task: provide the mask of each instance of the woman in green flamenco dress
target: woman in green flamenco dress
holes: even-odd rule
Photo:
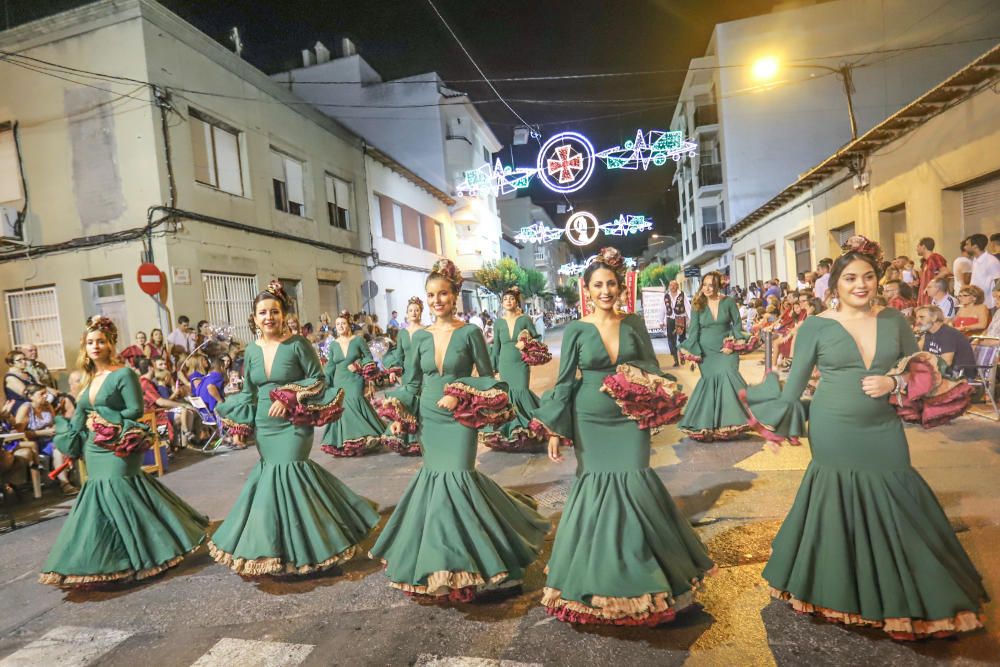
[[[147,425],[137,422],[143,415],[143,394],[137,376],[115,357],[116,327],[110,319],[98,315],[90,321],[81,343],[80,366],[85,375],[84,386],[71,422],[57,416],[55,446],[68,457],[85,460],[88,476],[47,560],[39,580],[43,583],[64,587],[144,580],[180,563],[186,555],[199,547],[206,537],[207,519],[141,469],[144,450],[150,445],[151,434]]]
[[[419,297],[411,297],[408,302],[406,312],[406,327],[398,331],[395,346],[383,357],[383,365],[389,377],[389,382],[395,382],[403,377],[406,360],[410,355],[410,351],[412,344],[412,337],[415,333],[424,329],[422,322],[424,303]],[[393,434],[388,427],[382,437],[382,442],[385,447],[403,456],[420,456],[422,451],[416,435],[411,433]],[[397,390],[390,390],[385,394],[389,397],[395,396]],[[418,420],[420,415],[414,415]]]
[[[491,360],[501,379],[508,387],[509,395],[515,411],[514,419],[495,428],[486,429],[479,434],[480,442],[497,451],[516,452],[533,452],[544,451],[546,441],[529,428],[531,413],[539,406],[539,399],[530,389],[530,367],[523,357],[523,353],[530,340],[536,349],[540,347],[539,337],[532,321],[521,309],[521,290],[516,286],[503,291],[501,305],[504,312],[502,317],[497,319],[494,326],[494,336],[491,348]]]
[[[342,414],[339,419],[328,424],[321,439],[323,452],[338,457],[360,456],[378,449],[386,426],[379,418],[365,394],[366,379],[363,375],[366,369],[377,368],[364,338],[351,332],[348,313],[341,313],[334,322],[335,337],[330,343],[327,362],[324,372],[326,385],[336,391],[343,391]]]
[[[747,415],[739,399],[739,391],[745,388],[746,384],[739,371],[739,356],[723,344],[730,337],[741,342],[749,337],[743,329],[738,307],[734,300],[720,294],[721,273],[711,272],[703,276],[701,290],[692,303],[692,311],[686,340],[680,344],[682,358],[693,360],[698,364],[701,376],[688,402],[679,426],[691,440],[708,442],[741,438],[749,429]]]
[[[224,426],[240,445],[254,432],[261,461],[252,470],[238,500],[209,542],[209,550],[214,559],[244,576],[310,574],[352,559],[357,547],[380,519],[373,507],[309,457],[315,426],[322,426],[340,417],[343,393],[326,387],[316,351],[306,339],[289,333],[284,323],[288,300],[279,282],[273,280],[267,290],[255,297],[252,324],[261,337],[246,347],[243,390],[216,407]]]
[[[789,601],[795,610],[842,624],[878,627],[898,640],[947,635],[982,627],[981,608],[987,597],[981,578],[954,533],[936,497],[912,465],[900,416],[927,426],[943,423],[967,409],[972,388],[943,378],[938,358],[918,350],[908,321],[894,308],[872,313],[869,300],[877,294],[879,245],[856,235],[845,244],[845,254],[833,264],[829,283],[839,300],[839,308],[806,319],[797,332],[790,374],[783,390],[774,374],[744,392],[756,426],[771,440],[809,436],[812,458],[790,511],[773,542],[771,558],[762,573],[777,598]],[[815,365],[820,371],[820,382],[808,407],[800,399]]]
[[[436,323],[414,334],[406,364],[403,390],[383,403],[384,413],[392,412],[392,432],[417,431],[424,450],[424,465],[408,486],[370,554],[385,563],[390,585],[411,595],[437,600],[470,600],[481,594],[501,590],[512,593],[520,583],[526,567],[537,558],[549,524],[534,509],[476,470],[477,428],[511,419],[512,411],[504,384],[495,380],[485,340],[480,329],[455,318],[456,304],[463,278],[453,262],[442,258],[434,266],[426,284],[428,302]],[[471,377],[475,366],[479,377]],[[418,404],[420,420],[415,419]]]
[[[623,258],[615,248],[604,248],[583,274],[585,286],[595,312],[567,325],[561,347],[559,375],[554,389],[544,395],[531,427],[547,435],[550,459],[560,462],[559,445],[575,445],[577,473],[566,502],[547,567],[548,574],[542,600],[548,614],[571,623],[652,626],[672,621],[678,612],[691,605],[696,587],[713,568],[708,552],[650,465],[650,433],[677,419],[685,398],[671,378],[661,373],[643,318],[635,314],[621,315],[614,308],[623,290]]]

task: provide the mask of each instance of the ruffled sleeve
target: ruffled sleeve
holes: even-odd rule
[[[548,438],[553,436],[558,437],[562,446],[572,446],[575,437],[573,425],[573,400],[578,381],[576,376],[579,363],[580,347],[580,324],[572,322],[566,327],[561,347],[559,372],[554,387],[541,396],[539,407],[532,411],[529,428],[540,437]]]
[[[401,343],[399,339],[403,334],[401,330],[397,335],[397,339],[386,353],[382,357],[382,365],[387,373],[395,374],[398,377],[402,376],[404,365],[404,355]]]
[[[370,349],[368,345],[362,337],[355,337],[351,342],[350,346],[354,346],[356,355],[354,363],[356,367],[356,373],[361,376],[367,382],[378,382],[382,375],[382,371],[373,357]]]
[[[419,430],[419,400],[423,382],[423,372],[421,358],[421,339],[428,334],[418,330],[411,338],[408,352],[405,358],[403,375],[401,387],[386,393],[384,399],[374,401],[377,413],[381,418],[389,422],[398,422],[402,426],[404,433],[414,434]]]
[[[78,408],[70,420],[58,415],[54,419],[55,428],[54,445],[61,453],[73,458],[80,458],[83,453],[83,448],[86,442],[88,435],[86,428],[86,411]]]
[[[701,318],[703,311],[693,309],[689,318],[690,324],[685,340],[679,343],[680,353],[682,360],[691,361],[698,363],[702,360],[704,353],[700,343]]]
[[[744,341],[750,337],[743,327],[743,323],[739,313],[739,309],[734,299],[727,297],[723,299],[722,306],[725,307],[729,318],[732,338],[738,341]]]
[[[138,421],[144,414],[144,404],[141,386],[136,375],[129,370],[119,374],[116,387],[123,405],[121,409],[115,409],[109,406],[101,405],[93,407],[87,414],[86,421],[87,428],[93,433],[93,441],[95,445],[113,452],[117,457],[125,457],[148,449],[152,442],[152,434],[149,426]]]
[[[250,436],[254,430],[258,389],[253,380],[253,367],[255,356],[251,354],[251,347],[247,347],[244,357],[244,365],[243,372],[244,378],[242,390],[229,396],[221,403],[216,406],[216,412],[220,417],[224,430],[231,435],[244,438]]]
[[[494,371],[485,339],[481,330],[477,326],[469,330],[468,339],[469,351],[479,377],[466,377],[457,379],[445,385],[444,394],[458,399],[458,404],[452,412],[455,420],[467,427],[477,429],[488,425],[497,426],[513,419],[515,415],[514,409],[510,401],[507,384],[494,378]]]
[[[281,402],[288,411],[287,418],[290,423],[300,426],[324,426],[339,419],[343,412],[342,403],[343,391],[334,389],[327,386],[316,351],[305,339],[299,338],[293,342],[295,353],[304,376],[302,380],[277,387],[269,393],[271,400]]]
[[[615,373],[607,376],[602,383],[601,391],[611,396],[616,402],[624,415],[637,422],[639,428],[655,434],[664,426],[678,421],[687,398],[673,377],[661,371],[654,349],[643,319],[637,315],[633,314],[626,317],[625,323],[636,337],[641,357],[618,365]]]
[[[770,372],[761,384],[749,386],[739,394],[750,414],[750,426],[766,439],[778,443],[790,438],[796,444],[797,438],[807,436],[808,405],[800,399],[807,387],[817,360],[820,322],[817,318],[808,318],[802,325],[795,339],[792,365],[786,382],[783,388],[776,374]]]

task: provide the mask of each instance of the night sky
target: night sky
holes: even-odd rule
[[[576,130],[589,136],[598,150],[632,139],[637,129],[667,129],[689,60],[703,55],[714,24],[768,12],[777,0],[519,0],[504,2],[435,0],[436,5],[480,66],[491,78],[664,70],[677,70],[661,74],[594,79],[535,82],[496,82],[496,87],[526,121],[540,125],[543,138],[564,130]],[[300,65],[300,50],[320,41],[333,50],[340,37],[351,37],[363,57],[388,80],[436,70],[449,85],[480,101],[497,100],[491,90],[479,80],[479,75],[425,0],[288,0],[261,2],[242,1],[160,0],[164,5],[228,47],[226,36],[231,26],[239,27],[244,43],[243,58],[269,73]],[[660,233],[676,232],[677,196],[670,188],[671,164],[644,172],[611,173],[599,167],[586,187],[568,197],[577,210],[591,210],[602,222],[624,213],[651,215]],[[518,120],[499,102],[477,105],[505,147],[501,157],[506,165],[533,166],[538,144],[510,148],[512,131]],[[12,25],[86,3],[79,0],[0,0],[0,19]],[[568,217],[555,211],[562,197],[537,184],[530,188],[533,199],[546,206],[557,225]],[[648,233],[620,246],[628,255],[642,250]]]

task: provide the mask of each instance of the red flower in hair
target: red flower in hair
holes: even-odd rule
[[[842,253],[845,254],[852,252],[868,255],[881,263],[883,255],[881,247],[877,242],[873,241],[862,235],[856,235],[849,238],[842,246]]]
[[[464,280],[457,266],[450,260],[445,258],[441,258],[431,267],[431,275],[436,275],[442,277],[447,280],[453,285],[456,292],[460,290]]]

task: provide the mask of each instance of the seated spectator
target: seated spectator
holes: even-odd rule
[[[130,367],[136,369],[136,360],[147,356],[147,338],[145,332],[140,331],[136,334],[134,343],[123,350],[120,354],[121,359]]]
[[[989,325],[983,335],[992,338],[1000,338],[1000,306],[995,311]],[[1000,281],[997,281],[993,288],[994,303],[1000,303]],[[995,345],[996,341],[989,341],[985,343],[991,345]]]
[[[26,391],[29,384],[37,384],[27,370],[28,360],[24,352],[19,349],[14,349],[7,354],[4,360],[9,369],[4,378],[5,400],[14,402],[11,410],[15,413],[20,406],[27,401]]]
[[[224,399],[224,386],[227,380],[226,374],[222,364],[221,359],[216,359],[211,365],[207,373],[196,382],[193,382],[194,394],[200,398],[206,405],[210,411],[214,412],[216,405]]]
[[[193,407],[188,404],[163,397],[156,380],[156,375],[159,371],[155,369],[154,364],[166,361],[161,359],[155,362],[143,357],[138,360],[136,369],[139,375],[140,385],[143,391],[144,412],[155,412],[157,427],[170,443],[171,450],[175,450],[175,443],[184,448],[188,443],[187,437],[191,435],[194,422],[195,414]],[[176,428],[178,424],[183,435],[181,442],[176,443]]]
[[[301,335],[301,328],[300,321],[297,315],[291,314],[286,317],[286,324],[289,330],[292,335]]]
[[[207,358],[200,353],[195,353],[182,362],[180,372],[177,377],[179,382],[185,391],[185,396],[190,395],[197,395],[197,384],[203,377],[208,368],[209,363]]]
[[[228,373],[228,380],[223,390],[223,394],[227,397],[242,391],[243,385],[243,379],[237,370],[230,370]]]
[[[144,355],[151,360],[166,359],[169,368],[172,362],[171,356],[169,352],[169,347],[165,340],[161,329],[157,328],[151,330],[149,340],[145,347],[145,351]]]
[[[33,379],[34,383],[38,384],[45,387],[56,388],[57,384],[45,363],[38,359],[39,352],[37,346],[33,344],[25,344],[20,347],[27,359],[27,365],[26,370]]]
[[[16,486],[26,481],[29,462],[25,457],[14,455],[15,444],[12,448],[10,443],[6,443],[0,447],[0,487],[4,495],[19,499],[20,495]],[[13,418],[10,412],[14,402],[7,400],[0,408],[0,433],[10,433],[14,431],[13,424]]]
[[[20,442],[20,448],[30,451],[30,462],[36,465],[40,464],[39,456],[44,455],[50,458],[55,469],[62,465],[64,458],[63,454],[54,447],[55,427],[55,414],[49,402],[49,389],[40,385],[32,384],[27,389],[29,402],[22,404],[15,416],[15,428],[25,434],[25,439]],[[74,495],[80,491],[69,480],[68,471],[64,471],[58,476],[63,495]]]
[[[945,323],[941,309],[935,306],[922,306],[917,309],[917,328],[921,335],[920,346],[922,350],[938,355],[948,364],[948,371],[954,376],[962,376],[972,380],[976,376],[975,356],[968,338],[952,327]]]
[[[926,295],[932,300],[930,305],[934,305],[941,309],[945,319],[949,321],[953,318],[959,308],[956,299],[948,292],[950,281],[945,278],[934,278],[927,286],[925,290]]]
[[[906,297],[903,293],[904,287],[909,292],[908,286],[905,286],[899,279],[891,280],[883,285],[882,293],[886,300],[889,307],[898,310],[908,319],[912,321],[913,309],[917,304],[911,299]]]
[[[983,290],[975,285],[969,285],[962,288],[958,295],[959,307],[952,321],[952,326],[968,336],[981,334],[989,324],[990,314],[987,307],[984,303],[985,297]]]

